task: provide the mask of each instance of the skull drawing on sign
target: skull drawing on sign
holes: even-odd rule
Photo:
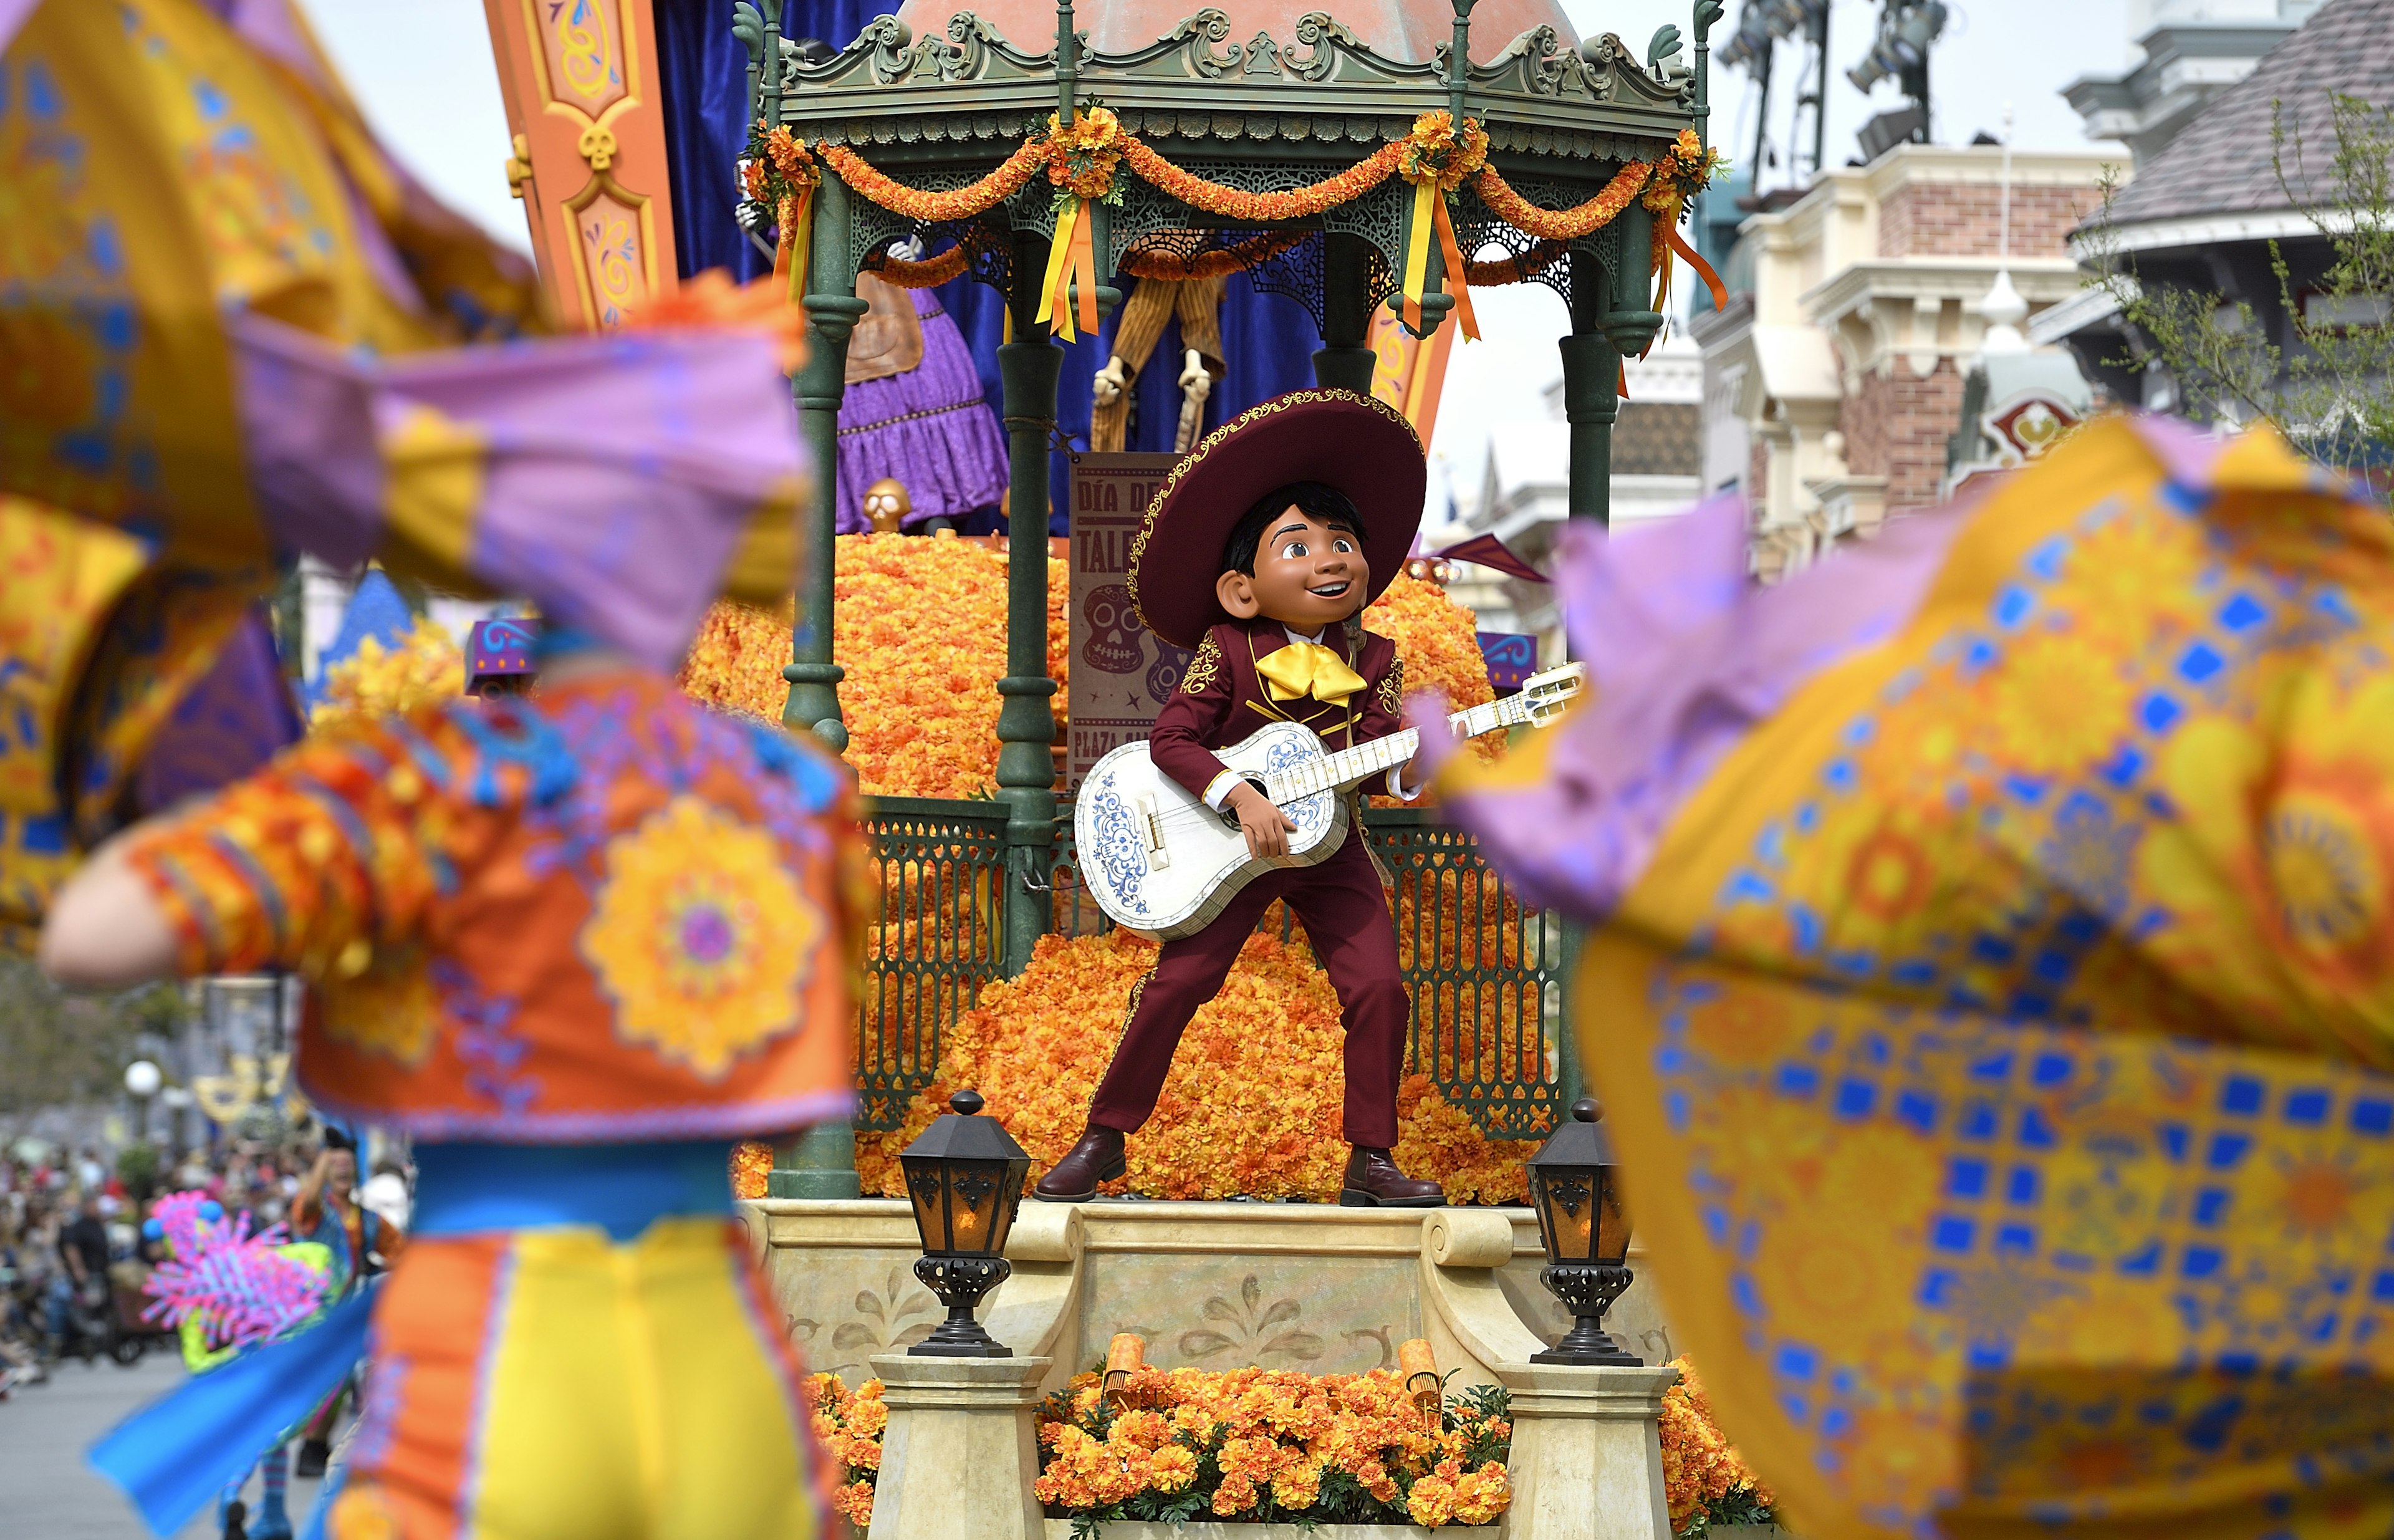
[[[1146,685],[1150,699],[1159,702],[1168,699],[1179,687],[1189,664],[1195,654],[1193,650],[1180,647],[1157,638],[1158,657],[1148,672]]]
[[[1082,656],[1091,666],[1112,674],[1127,674],[1137,670],[1141,655],[1139,640],[1144,626],[1126,586],[1107,584],[1091,591],[1085,601],[1084,615],[1089,634],[1082,648]]]

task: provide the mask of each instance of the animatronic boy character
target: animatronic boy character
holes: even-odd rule
[[[1336,752],[1401,731],[1402,672],[1392,641],[1361,628],[1359,615],[1399,573],[1418,524],[1426,481],[1425,453],[1412,427],[1392,407],[1346,390],[1294,391],[1252,409],[1204,440],[1176,469],[1150,507],[1131,556],[1130,587],[1146,625],[1168,641],[1196,650],[1178,691],[1160,711],[1149,739],[1154,765],[1213,809],[1234,813],[1254,857],[1282,857],[1295,824],[1256,787],[1227,770],[1217,755],[1274,719],[1302,723]],[[1125,1139],[1151,1115],[1181,1034],[1196,1010],[1215,995],[1260,915],[1276,898],[1296,914],[1341,1002],[1346,1025],[1344,1131],[1353,1148],[1338,1199],[1343,1205],[1439,1206],[1444,1198],[1438,1183],[1406,1178],[1394,1163],[1396,1099],[1409,1010],[1391,916],[1377,870],[1359,834],[1317,865],[1278,869],[1251,881],[1201,933],[1164,943],[1154,969],[1133,989],[1123,1037],[1094,1099],[1085,1135],[1034,1189],[1046,1201],[1083,1201],[1125,1170]],[[1412,761],[1388,772],[1387,791],[1409,801],[1421,783]]]

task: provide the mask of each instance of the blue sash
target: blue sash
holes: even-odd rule
[[[370,1285],[333,1308],[314,1325],[291,1336],[250,1349],[146,1406],[102,1438],[88,1454],[91,1465],[124,1491],[160,1540],[178,1533],[317,1409],[363,1356],[371,1313],[373,1289]]]
[[[248,1349],[190,1381],[126,1419],[92,1448],[89,1463],[127,1494],[160,1540],[177,1533],[267,1451],[278,1446],[338,1386],[366,1350],[373,1285],[367,1285],[296,1336]],[[632,1240],[660,1217],[732,1215],[728,1145],[720,1140],[584,1146],[422,1145],[417,1148],[418,1186],[412,1233],[419,1238],[580,1225],[602,1227],[617,1242]]]

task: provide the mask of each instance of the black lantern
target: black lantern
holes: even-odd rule
[[[1626,1351],[1600,1327],[1603,1313],[1634,1279],[1625,1263],[1630,1227],[1619,1199],[1618,1178],[1595,1100],[1583,1099],[1572,1105],[1570,1118],[1528,1163],[1532,1191],[1547,1261],[1540,1281],[1573,1314],[1574,1325],[1552,1349],[1532,1355],[1532,1362],[1585,1365],[1641,1365],[1643,1360]]]
[[[1012,1357],[1011,1349],[990,1337],[973,1316],[978,1302],[1011,1274],[1002,1251],[1017,1214],[1030,1164],[1029,1157],[993,1116],[979,1115],[985,1101],[968,1088],[951,1098],[952,1113],[941,1116],[899,1156],[925,1254],[914,1265],[914,1275],[949,1308],[949,1315],[926,1340],[908,1350],[914,1356]]]

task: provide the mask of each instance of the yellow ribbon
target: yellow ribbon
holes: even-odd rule
[[[1068,342],[1075,339],[1074,310],[1077,306],[1080,329],[1096,334],[1099,322],[1097,308],[1098,278],[1094,255],[1093,220],[1086,199],[1074,199],[1059,216],[1043,280],[1037,321],[1053,323],[1054,336]],[[1077,282],[1077,296],[1072,291]]]
[[[1422,336],[1421,305],[1427,283],[1427,262],[1430,241],[1435,235],[1444,258],[1447,284],[1454,296],[1459,326],[1467,339],[1479,340],[1480,335],[1467,281],[1466,263],[1454,230],[1446,202],[1434,180],[1416,184],[1402,287],[1403,318],[1415,336]]]
[[[1421,304],[1427,283],[1427,259],[1435,219],[1433,209],[1439,202],[1435,181],[1416,184],[1402,284],[1402,315],[1405,324],[1416,336],[1423,336]]]
[[[1293,642],[1256,660],[1256,672],[1265,680],[1269,697],[1276,703],[1309,696],[1334,706],[1365,689],[1366,681],[1335,651],[1319,643]]]

